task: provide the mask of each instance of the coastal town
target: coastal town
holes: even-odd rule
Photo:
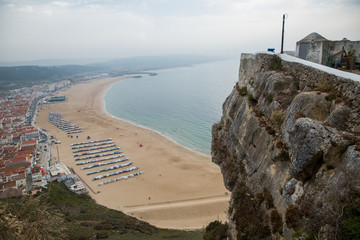
[[[66,97],[51,97],[57,90],[70,86],[70,81],[68,80],[50,84],[38,85],[31,87],[26,87],[19,89],[11,90],[9,95],[0,99],[0,198],[15,196],[19,196],[25,194],[34,194],[46,187],[47,183],[55,180],[62,181],[75,193],[87,193],[86,189],[82,183],[74,173],[65,165],[54,160],[51,155],[51,146],[58,143],[45,129],[41,129],[35,126],[34,121],[37,109],[44,104],[50,104],[66,100]]]
[[[176,143],[151,130],[137,126],[113,117],[105,111],[103,101],[105,93],[111,86],[120,81],[126,81],[124,76],[115,78],[105,78],[94,81],[83,81],[59,88],[53,92],[45,90],[34,112],[33,127],[39,131],[37,154],[32,155],[34,164],[39,166],[38,174],[43,175],[37,187],[31,188],[33,196],[39,195],[42,187],[44,192],[49,192],[49,181],[62,181],[72,191],[85,187],[90,197],[99,204],[115,210],[120,210],[127,214],[160,227],[175,228],[200,228],[213,219],[225,220],[228,203],[230,197],[224,186],[221,173],[216,165],[212,163],[209,156],[187,149]],[[16,185],[7,189],[2,190],[4,194],[9,191],[25,194],[29,192],[23,184],[20,192]],[[167,218],[173,216],[180,203],[183,207],[181,217],[169,222]],[[44,102],[52,97],[60,97],[65,96],[64,101],[52,103]],[[159,211],[169,217],[157,220]],[[74,188],[72,182],[83,183]],[[47,137],[45,141],[41,137],[44,133]],[[75,172],[78,178],[71,179]],[[155,203],[157,211],[152,211]],[[28,162],[26,168],[32,167]],[[21,172],[27,175],[27,170]],[[75,131],[81,132],[68,134]],[[202,206],[206,205],[206,211]]]

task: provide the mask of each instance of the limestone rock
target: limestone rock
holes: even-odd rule
[[[283,125],[282,132],[285,141],[289,141],[289,131],[291,131],[294,126],[295,121],[299,118],[304,117],[310,118],[315,120],[324,121],[330,114],[331,103],[324,98],[326,97],[322,94],[317,92],[302,92],[297,95],[291,103],[286,115],[285,122]]]
[[[294,232],[304,231],[311,226],[321,237],[334,238],[336,234],[334,228],[341,213],[341,203],[349,198],[349,192],[360,189],[359,179],[360,169],[360,134],[356,131],[360,129],[360,83],[345,79],[296,63],[282,61],[278,69],[272,70],[273,61],[279,61],[272,54],[242,54],[239,72],[239,81],[225,101],[221,120],[212,127],[212,161],[219,165],[223,174],[225,185],[232,193],[229,212],[229,225],[230,239],[241,239],[240,233],[245,233],[248,239],[280,239],[284,237],[291,239]],[[239,90],[244,87],[248,90],[246,95]],[[280,215],[282,223],[276,221]],[[264,231],[254,231],[250,229],[258,229]],[[283,232],[279,231],[283,224]]]
[[[337,110],[332,111],[330,115],[326,121],[327,122],[332,126],[340,130],[346,130],[348,125],[348,121],[350,117],[351,111],[350,107],[342,106],[336,109]]]
[[[294,204],[303,194],[303,185],[301,181],[298,181],[294,178],[293,178],[288,182],[286,184],[283,193],[283,197],[288,204]]]
[[[342,137],[344,135],[335,129],[321,125],[320,123],[308,118],[301,118],[296,120],[295,124],[289,135],[289,145],[292,150],[292,158],[291,156],[292,165],[290,170],[291,176],[304,181],[314,176],[322,165],[324,163],[332,167],[336,166],[341,160],[340,158],[347,148],[352,142]]]

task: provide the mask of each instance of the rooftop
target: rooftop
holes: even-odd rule
[[[304,43],[318,41],[326,41],[328,40],[319,34],[315,32],[314,32],[312,33],[311,33],[304,38],[297,42],[300,43]]]

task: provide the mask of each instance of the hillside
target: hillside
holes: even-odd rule
[[[49,66],[8,66],[0,67],[0,92],[6,92],[9,90],[25,87],[30,87],[35,85],[51,83],[71,78],[74,80],[83,80],[89,77],[97,76],[101,74],[107,74],[110,76],[120,76],[130,74],[137,74],[147,70],[152,70],[186,66],[222,59],[222,58],[217,57],[190,55],[166,55],[164,56],[147,56],[123,58],[83,65],[71,65]]]
[[[360,151],[360,83],[300,63],[284,60],[276,55],[262,54],[242,54],[239,72],[239,80],[223,105],[223,114],[221,120],[213,126],[212,155],[213,161],[219,165],[223,174],[226,187],[232,192],[229,211],[229,239],[360,239]]]
[[[65,65],[63,66],[27,66],[5,67],[0,67],[0,82],[2,91],[7,90],[15,89],[25,87],[30,87],[36,85],[50,83],[62,80],[78,75],[82,75],[86,73],[94,73],[100,70],[100,67],[95,67],[76,65]]]
[[[51,182],[49,186],[48,190],[40,194],[0,200],[0,239],[97,239],[101,238],[112,239],[185,239],[202,239],[203,231],[186,231],[159,229],[135,218],[126,215],[121,212],[109,209],[97,204],[88,195],[77,195],[68,190],[64,184],[56,182]]]

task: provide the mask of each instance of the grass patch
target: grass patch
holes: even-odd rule
[[[223,127],[224,126],[220,123],[219,122],[216,126],[216,130],[219,131],[221,131]]]
[[[247,87],[245,86],[241,88],[240,88],[238,84],[236,82],[235,87],[235,88],[240,95],[242,96],[246,96],[248,94],[247,89]]]
[[[360,239],[360,191],[357,191],[351,194],[353,195],[348,199],[351,199],[344,209],[344,217],[341,226],[341,231],[343,239]]]
[[[319,83],[318,88],[315,89],[322,92],[331,92],[335,91],[335,89],[332,83],[327,81],[323,81]]]
[[[268,239],[271,234],[270,228],[267,225],[264,219],[265,212],[260,208],[260,204],[254,197],[247,186],[238,184],[233,194],[233,205],[234,209],[233,220],[235,221],[236,227],[237,233],[238,231],[237,239]]]
[[[253,111],[256,117],[258,118],[262,118],[264,115],[264,113],[260,110],[258,108],[254,108]]]
[[[241,96],[246,96],[248,94],[247,89],[247,87],[245,86],[241,88],[240,88],[238,84],[236,84],[235,87],[238,92]]]
[[[265,204],[265,206],[269,209],[274,207],[273,200],[273,198],[271,194],[266,187],[265,189],[264,187],[263,192]]]
[[[290,228],[296,228],[299,226],[300,222],[300,220],[302,217],[303,216],[299,208],[293,205],[289,205],[287,209],[285,214],[285,218],[287,226]]]
[[[11,223],[0,218],[0,238],[5,239],[90,239],[94,238],[125,239],[202,239],[203,231],[198,231],[194,232],[162,229],[157,228],[147,223],[126,215],[121,212],[109,209],[103,206],[96,204],[88,195],[78,195],[68,190],[63,183],[53,182],[48,185],[48,191],[45,192],[38,196],[24,196],[17,198],[0,200],[0,209],[4,209],[2,215],[12,218],[16,224]]]
[[[243,96],[247,95],[248,91],[247,93],[247,87],[245,86],[246,87],[242,87],[240,90],[240,95]]]
[[[285,119],[286,115],[286,112],[280,109],[276,109],[272,111],[271,119],[272,123],[279,128],[280,128]]]
[[[270,218],[272,229],[272,233],[277,233],[281,234],[282,232],[282,228],[283,224],[282,219],[280,215],[275,208],[271,211]]]
[[[288,152],[284,149],[283,148],[277,156],[276,156],[274,160],[277,161],[282,161],[287,162],[285,161],[290,161],[290,157]]]
[[[252,94],[249,94],[248,96],[248,100],[251,106],[255,106],[257,103],[257,101]]]
[[[273,56],[270,62],[270,69],[273,70],[281,70],[281,66],[282,60],[278,55],[273,55]]]
[[[332,101],[336,99],[337,97],[337,95],[333,93],[331,94],[330,94],[326,96],[325,97],[326,100],[328,101]]]
[[[211,240],[218,239],[220,240],[229,238],[227,233],[228,229],[228,224],[226,223],[224,224],[218,221],[213,221],[215,222],[211,222],[205,229],[205,233],[203,239],[206,240]]]
[[[276,131],[271,127],[270,126],[266,126],[265,129],[268,133],[268,134],[273,135],[275,135]]]

